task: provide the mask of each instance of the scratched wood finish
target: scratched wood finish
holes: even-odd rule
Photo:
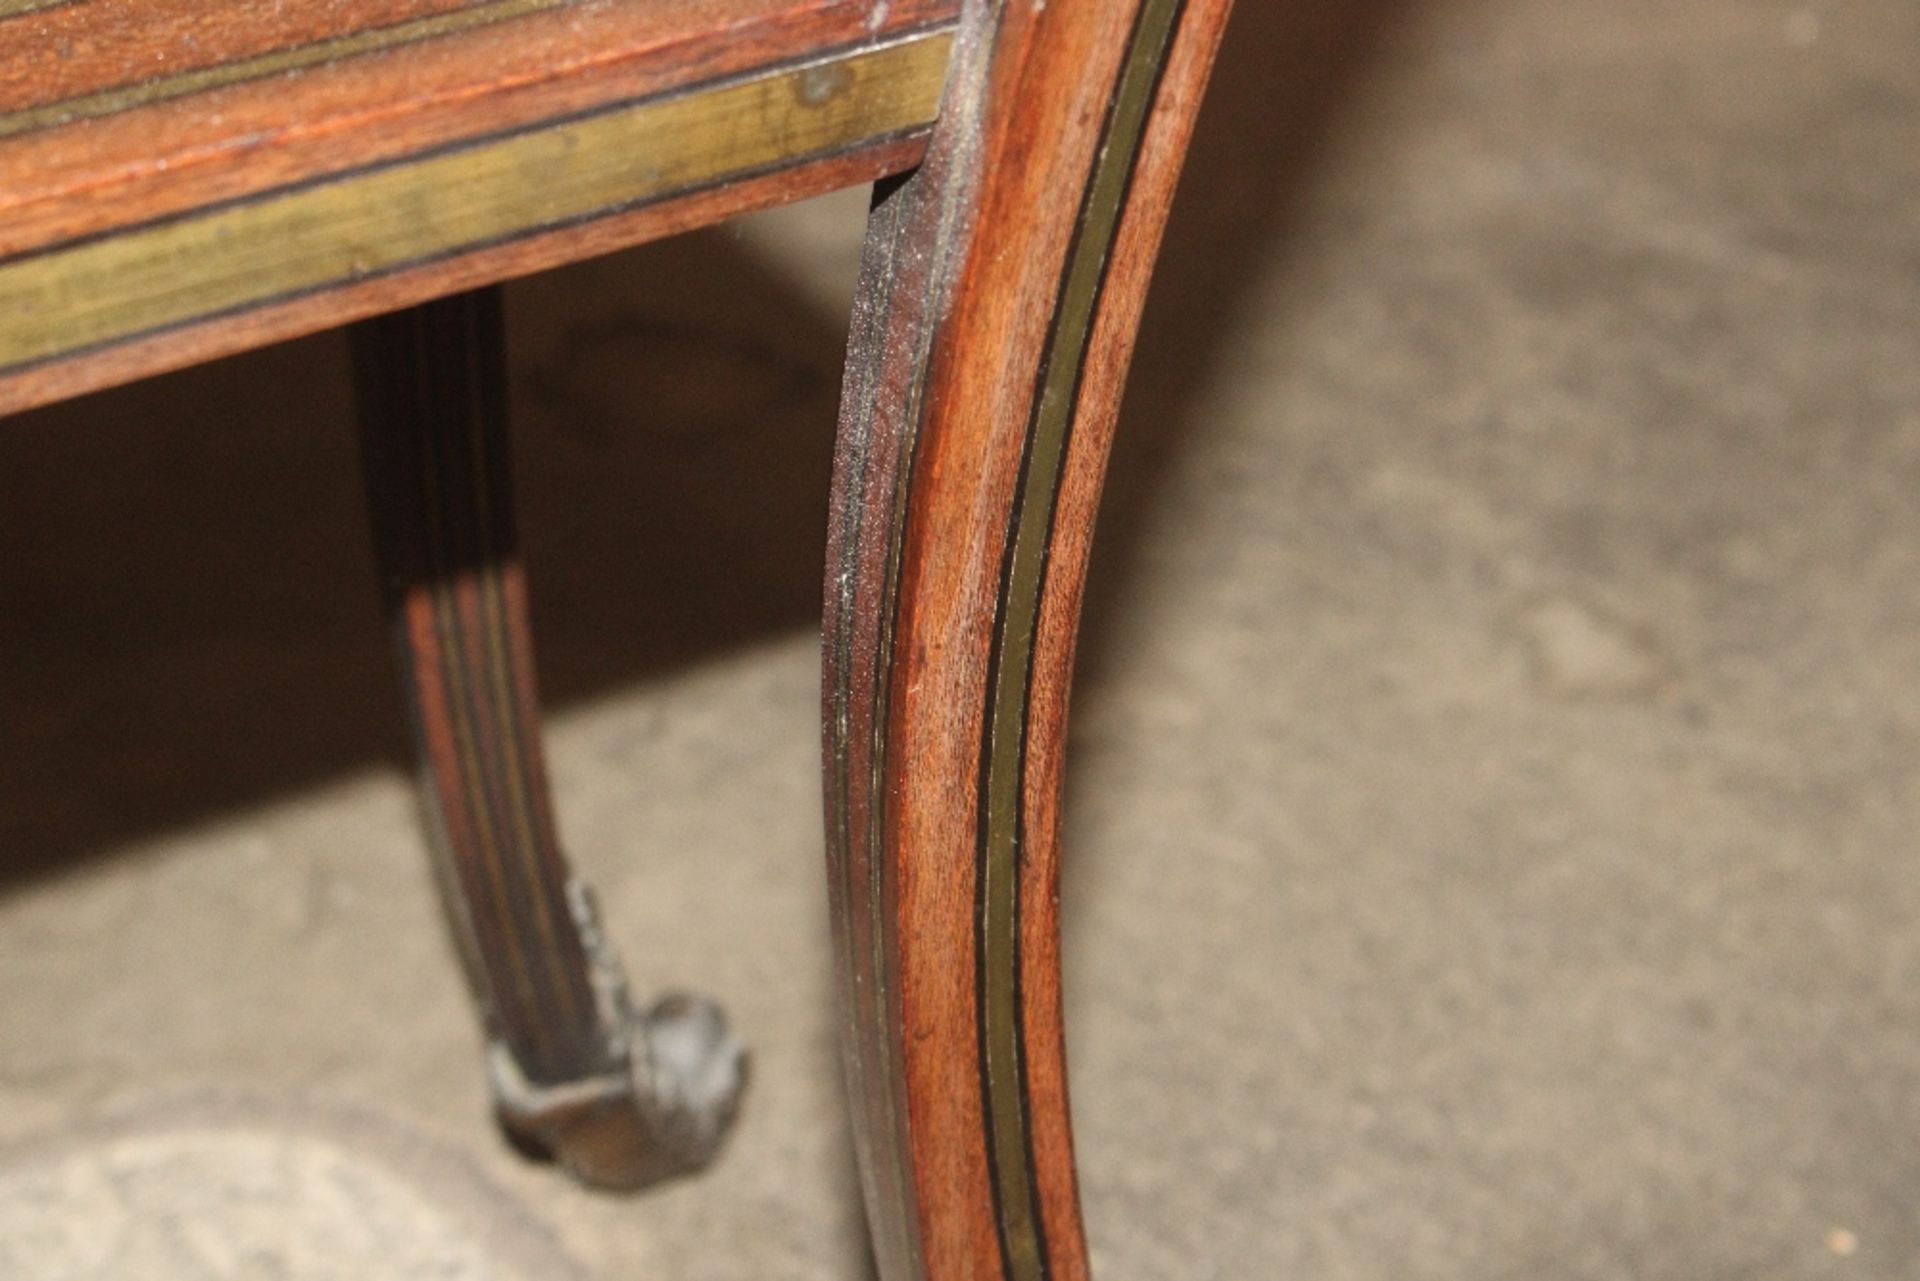
[[[278,5],[205,4],[176,0],[80,0],[29,7],[0,0],[0,293],[23,302],[0,312],[0,413],[516,275],[904,168],[917,161],[945,73],[945,42],[956,0],[566,0],[290,0]],[[455,229],[438,244],[397,245],[419,223]],[[236,290],[257,268],[286,276],[277,289]],[[417,207],[422,219],[374,219],[383,199]],[[289,273],[282,260],[319,257],[333,269]],[[224,291],[202,285],[225,273]],[[124,323],[101,322],[110,305]]]
[[[1126,365],[1180,162],[1228,9],[1228,0],[1110,0],[1102,4],[985,0],[964,11],[952,78],[924,167],[877,190],[855,316],[835,473],[827,580],[824,696],[830,869],[857,1138],[877,1255],[885,1281],[1070,1281],[1088,1273],[1071,1156],[1058,969],[1059,800],[1067,695],[1091,530]]]

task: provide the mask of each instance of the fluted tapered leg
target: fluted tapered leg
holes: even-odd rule
[[[433,856],[448,912],[490,1041],[488,1065],[501,1119],[519,1140],[553,1155],[586,1183],[628,1189],[702,1165],[713,1155],[737,1106],[745,1059],[714,1005],[694,998],[672,996],[643,1013],[630,1009],[620,966],[600,934],[590,893],[570,872],[559,847],[541,743],[524,578],[516,546],[508,459],[503,324],[497,289],[445,299],[357,325],[352,334],[364,461],[376,548],[432,834]]]

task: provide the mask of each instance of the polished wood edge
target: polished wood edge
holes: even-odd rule
[[[143,243],[133,261],[148,273],[144,280],[100,274],[103,264],[82,259],[94,276],[43,266],[64,252],[84,253],[119,239],[105,236],[64,250],[0,262],[0,290],[28,304],[0,312],[0,354],[14,356],[14,367],[0,372],[0,414],[403,306],[452,290],[471,288],[903,170],[918,161],[935,110],[951,35],[940,29],[728,85],[755,91],[735,107],[733,120],[770,99],[825,94],[829,129],[769,136],[744,128],[738,145],[717,158],[745,158],[741,168],[662,184],[659,171],[631,165],[637,185],[655,184],[658,195],[615,199],[597,209],[562,218],[536,217],[523,229],[453,238],[446,248],[403,258],[388,243],[384,265],[358,259],[359,227],[324,223],[313,229],[338,269],[333,278],[298,288],[270,288],[270,275],[236,273],[228,245],[205,244],[203,260],[179,261],[168,248],[175,238],[205,237],[208,225],[195,219],[168,220],[141,230],[163,238]],[[472,194],[419,185],[417,173],[401,170],[400,199],[386,205],[387,216],[406,218],[409,199],[470,201]],[[196,271],[208,273],[229,293],[180,302]],[[269,219],[253,250],[270,257],[286,248]],[[812,154],[779,154],[811,140],[824,144]],[[869,112],[876,87],[884,93],[884,111]],[[699,98],[691,94],[669,96],[666,107]],[[424,164],[460,153],[436,152]],[[389,167],[370,172],[391,182]]]
[[[1060,764],[1073,645],[1098,485],[1150,264],[1201,88],[1227,12],[1227,0],[1138,0],[1090,7],[1006,0],[969,9],[941,119],[922,170],[877,204],[855,313],[830,523],[824,663],[829,850],[856,1133],[877,1256],[885,1281],[1080,1281],[1089,1267],[1073,1169],[1059,985],[1058,912]]]

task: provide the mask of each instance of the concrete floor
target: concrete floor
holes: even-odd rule
[[[1090,1228],[1105,1281],[1920,1277],[1920,296],[1920,8],[1908,0],[1242,2],[1153,299],[1100,540],[1074,725],[1067,944],[1077,1117]],[[571,1277],[842,1281],[865,1268],[831,1033],[816,771],[814,621],[828,451],[860,201],[853,195],[524,283],[513,290],[525,518],[564,829],[640,985],[694,985],[722,997],[757,1050],[756,1083],[735,1142],[711,1175],[637,1201],[593,1197],[511,1157],[490,1132],[468,1010],[432,902],[360,523],[340,342],[329,335],[20,418],[0,434],[0,841],[0,1277]]]

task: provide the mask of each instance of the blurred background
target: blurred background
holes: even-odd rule
[[[1241,0],[1152,294],[1098,543],[1072,730],[1067,964],[1076,1120],[1095,1263],[1102,1279],[1920,1278],[1920,8],[1907,1]],[[490,1126],[473,1022],[432,898],[359,500],[342,341],[329,334],[11,419],[0,440],[0,1274],[9,1277],[648,1277],[841,1281],[866,1269],[834,1043],[817,789],[817,609],[831,430],[864,197],[849,194],[518,283],[509,291],[522,514],[563,831],[640,989],[695,986],[723,1000],[758,1056],[743,1124],[711,1174],[635,1201],[596,1197],[510,1155]]]

